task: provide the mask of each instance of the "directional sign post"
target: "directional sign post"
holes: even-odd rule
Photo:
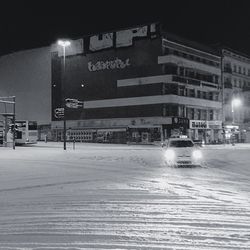
[[[74,99],[68,98],[66,100],[65,98],[65,103],[66,107],[75,109],[79,108],[83,108],[84,104],[83,106],[84,102],[77,100],[79,99]]]

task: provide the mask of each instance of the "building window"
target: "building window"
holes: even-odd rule
[[[202,110],[201,113],[201,119],[203,120],[207,120],[207,111],[206,110]]]
[[[209,113],[209,120],[213,120],[213,110],[210,110]]]
[[[194,119],[195,115],[195,112],[193,108],[191,108],[190,111],[190,115],[191,119]]]
[[[233,86],[236,87],[237,85],[237,81],[238,80],[234,79],[234,82]]]
[[[189,89],[189,97],[195,97],[195,90],[193,89]]]
[[[201,120],[201,110],[199,109],[198,108],[197,113],[198,120]]]
[[[236,65],[234,65],[233,70],[235,72],[237,72],[237,69]]]
[[[201,98],[201,91],[199,89],[197,92],[197,98]]]
[[[179,116],[181,117],[185,117],[185,106],[180,105],[179,108]]]
[[[179,69],[179,74],[180,76],[184,76],[184,69],[185,68],[181,67]]]
[[[244,76],[246,74],[246,70],[244,66],[243,71]]]
[[[214,101],[219,101],[219,94],[218,93],[214,93]]]
[[[202,94],[203,99],[207,99],[207,93],[206,92],[202,92],[203,96]]]
[[[179,95],[181,96],[185,96],[185,87],[184,86],[180,86],[179,89]]]
[[[209,92],[209,100],[213,100],[213,92]]]
[[[241,66],[238,66],[238,73],[241,74]]]

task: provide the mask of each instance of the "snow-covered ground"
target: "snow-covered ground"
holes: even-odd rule
[[[26,249],[66,249],[70,250],[85,249],[205,249],[250,249],[250,144],[208,146],[203,149],[205,160],[203,167],[191,168],[171,168],[166,166],[164,162],[164,152],[162,148],[154,146],[110,145],[106,144],[77,144],[74,151],[70,143],[66,152],[62,148],[62,143],[41,143],[33,147],[17,147],[15,151],[9,148],[0,148],[0,249]]]

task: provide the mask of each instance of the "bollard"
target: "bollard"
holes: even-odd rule
[[[75,150],[75,139],[73,139],[73,150]]]

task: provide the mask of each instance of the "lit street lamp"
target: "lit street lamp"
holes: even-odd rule
[[[71,45],[70,41],[66,40],[58,40],[57,44],[63,48],[63,67],[62,82],[62,86],[61,90],[62,94],[62,99],[63,103],[62,104],[64,109],[63,122],[63,136],[64,146],[64,150],[66,150],[66,113],[65,96],[65,72],[65,55],[66,47],[70,46]]]
[[[232,121],[233,119],[232,123],[234,124],[235,122],[235,117],[234,112],[235,114],[235,108],[241,106],[242,103],[240,99],[239,98],[235,98],[231,100],[233,101],[231,103],[232,111]]]

